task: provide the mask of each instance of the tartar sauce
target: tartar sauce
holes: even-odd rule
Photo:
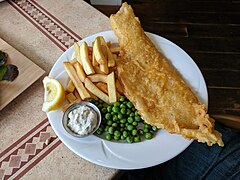
[[[71,111],[68,115],[69,120],[68,123],[68,127],[75,133],[82,136],[82,135],[86,135],[93,131],[97,124],[97,113],[92,109],[87,106],[83,105]]]

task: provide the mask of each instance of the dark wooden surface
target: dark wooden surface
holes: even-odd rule
[[[206,81],[209,95],[209,111],[210,115],[236,115],[235,118],[240,119],[240,1],[228,0],[174,0],[126,0],[134,9],[136,16],[138,16],[145,31],[154,33],[164,37],[174,42],[187,52],[194,60],[199,67]],[[115,12],[120,8],[117,6],[106,6],[97,5],[93,6],[108,16]]]

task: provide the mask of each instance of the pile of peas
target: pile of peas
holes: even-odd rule
[[[114,103],[115,104],[110,105],[100,100],[89,99],[94,104],[100,109],[102,117],[102,121],[100,126],[96,132],[94,132],[98,135],[104,135],[105,139],[110,141],[113,140],[117,141],[121,140],[129,142],[127,143],[139,142],[143,139],[142,138],[148,139],[152,139],[152,138],[158,130],[156,126],[152,126],[148,124],[145,123],[140,117],[137,111],[133,105],[126,97],[122,96],[120,96],[119,101]]]

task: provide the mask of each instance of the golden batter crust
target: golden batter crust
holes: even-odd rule
[[[145,34],[138,19],[136,18],[132,9],[127,3],[124,3],[120,9],[115,15],[111,15],[110,19],[111,25],[118,38],[121,49],[120,55],[122,60],[117,62],[118,77],[123,86],[125,95],[135,106],[141,116],[146,122],[159,128],[166,129],[168,132],[180,134],[187,139],[194,139],[200,142],[205,142],[210,146],[216,143],[220,146],[224,146],[220,133],[214,129],[214,120],[207,114],[205,106],[199,102],[197,98],[181,77],[176,70],[168,61],[157,49]]]

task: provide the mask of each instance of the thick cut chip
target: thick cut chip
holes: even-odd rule
[[[102,91],[107,94],[108,94],[108,88],[106,83],[104,83],[100,82],[95,85]]]
[[[97,66],[98,65],[98,61],[97,63],[95,56],[93,49],[92,52],[92,64],[93,66]],[[92,44],[93,47],[94,43],[94,41]],[[94,70],[95,70],[95,69],[94,68]]]
[[[109,94],[108,89],[108,87],[106,83],[104,83],[100,82],[95,85],[102,91],[107,94]],[[118,99],[119,99],[120,96],[119,92],[116,91],[117,100]]]
[[[77,61],[74,65],[74,67],[79,78],[82,82],[84,82],[86,77],[86,75],[81,64],[78,62]]]
[[[95,75],[91,75],[87,77],[93,82],[102,82],[107,83],[107,75],[101,74],[93,74]]]
[[[102,50],[101,40],[100,37],[97,37],[95,40],[94,44],[93,45],[93,50],[96,60],[100,65],[107,64],[107,60],[105,56],[104,55],[103,51]]]
[[[79,46],[77,42],[74,42],[74,51],[76,58],[77,61],[82,64],[81,58],[80,55],[80,50]]]
[[[108,65],[108,67],[114,67],[115,65],[115,60],[113,55],[109,48],[109,47],[102,36],[100,36],[102,47],[103,52],[106,52],[103,54],[107,54],[104,56],[107,57]]]
[[[75,95],[72,93],[70,93],[66,95],[66,99],[71,103],[75,101],[77,99]]]
[[[109,100],[108,96],[97,87],[87,78],[85,80],[85,85],[88,90],[96,96],[102,100],[107,103],[109,103]]]
[[[87,90],[86,89],[83,84],[80,80],[74,68],[71,63],[67,62],[64,62],[64,67],[73,83],[82,99],[85,100],[83,99],[89,98],[91,97]]]
[[[70,61],[69,62],[73,65],[77,62],[78,62],[76,58],[75,58]]]
[[[205,106],[201,103],[198,100],[194,94],[181,77],[176,70],[168,61],[157,49],[151,41],[145,34],[141,26],[139,21],[135,16],[132,8],[126,3],[123,4],[118,13],[110,16],[110,22],[113,29],[118,38],[120,47],[121,48],[120,55],[123,60],[117,62],[118,78],[123,86],[125,95],[135,106],[141,116],[146,122],[159,128],[163,128],[172,133],[182,134],[182,136],[188,139],[194,139],[200,142],[205,142],[210,146],[216,143],[221,146],[224,146],[220,133],[214,129],[214,120],[207,114]]]
[[[75,87],[72,81],[73,80],[69,80],[67,87],[66,86],[66,91],[70,93],[74,91],[75,89]]]
[[[109,103],[115,103],[117,100],[117,96],[115,82],[115,76],[113,71],[112,73],[110,73],[107,77],[108,94],[109,96]]]
[[[104,73],[99,69],[101,68],[97,66],[93,66],[94,69],[97,74],[106,74]]]
[[[87,75],[94,74],[95,72],[93,68],[91,63],[90,62],[88,52],[88,47],[86,42],[83,42],[80,47],[80,54],[82,65],[84,70]]]
[[[74,90],[74,95],[80,102],[82,100],[77,90]]]
[[[100,64],[100,72],[101,70],[104,74],[108,74],[109,72],[108,65],[106,64]]]

